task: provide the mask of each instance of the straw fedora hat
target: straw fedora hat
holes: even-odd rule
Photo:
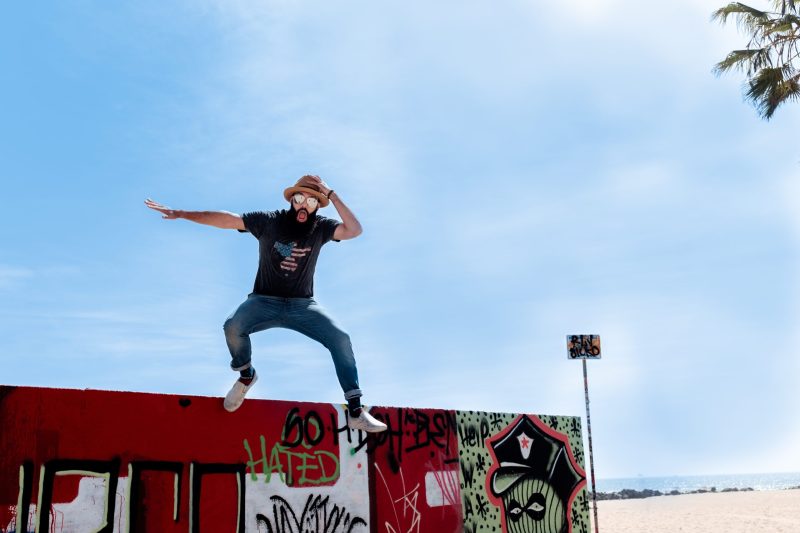
[[[307,175],[300,178],[294,186],[285,189],[284,196],[287,201],[291,201],[291,197],[295,194],[299,192],[311,195],[318,199],[320,207],[323,208],[330,204],[330,200],[326,195],[322,193],[320,187],[313,181],[311,176]]]

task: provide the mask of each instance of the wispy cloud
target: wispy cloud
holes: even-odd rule
[[[0,290],[19,286],[23,281],[34,277],[35,272],[33,269],[7,266],[9,265],[0,265]]]

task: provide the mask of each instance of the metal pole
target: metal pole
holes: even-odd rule
[[[589,448],[589,459],[591,475],[592,491],[592,496],[594,519],[595,533],[599,533],[599,530],[597,514],[597,505],[594,468],[591,427],[589,402],[588,383],[587,366],[586,359],[582,359],[583,369],[583,373],[584,381],[587,425]]]

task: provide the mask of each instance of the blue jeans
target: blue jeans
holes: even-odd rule
[[[223,327],[228,347],[232,356],[231,368],[236,371],[245,370],[251,366],[251,345],[249,334],[276,327],[294,330],[320,343],[331,352],[338,379],[347,400],[361,396],[362,392],[359,388],[356,364],[349,335],[333,322],[331,318],[313,298],[285,298],[255,294],[251,294],[225,322]]]

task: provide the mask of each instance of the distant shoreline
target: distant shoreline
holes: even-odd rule
[[[641,490],[627,489],[611,492],[597,492],[597,501],[614,500],[641,499],[645,498],[663,496],[671,496],[691,494],[723,493],[738,492],[749,492],[771,490],[800,490],[800,486],[795,486],[779,489],[755,489],[750,487],[738,488],[725,488],[719,490],[713,486],[709,488],[703,488],[686,491],[673,490],[668,492],[663,492],[658,490],[646,489]]]

